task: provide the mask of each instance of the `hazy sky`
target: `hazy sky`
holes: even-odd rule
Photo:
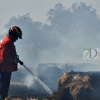
[[[70,8],[72,4],[72,3],[79,2],[77,3],[81,2],[85,2],[88,6],[89,5],[91,4],[93,7],[94,8],[97,10],[97,13],[100,17],[100,0],[2,0],[0,4],[0,10],[1,14],[0,15],[0,31],[1,33],[5,31],[3,27],[4,27],[4,26],[9,20],[12,16],[16,16],[21,15],[21,16],[27,13],[30,13],[30,17],[34,20],[32,21],[39,21],[45,23],[47,18],[46,15],[48,10],[52,8],[54,8],[55,4],[59,3],[63,4],[66,8]]]

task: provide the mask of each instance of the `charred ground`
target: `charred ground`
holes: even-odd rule
[[[100,91],[100,72],[98,71],[81,71],[81,67],[80,70],[78,65],[77,67],[73,66],[68,66],[68,64],[64,65],[64,69],[63,66],[60,64],[52,64],[48,63],[50,64],[41,64],[35,69],[33,71],[35,70],[35,74],[53,91],[54,92],[52,96],[50,96],[44,88],[36,81],[33,82],[29,88],[24,82],[25,78],[28,74],[27,73],[24,69],[22,69],[15,73],[13,73],[11,81],[10,90],[9,89],[10,98],[21,98],[24,100],[28,97],[31,98],[36,98],[38,97],[40,99],[46,98],[48,100],[83,100],[98,100],[100,99],[99,95]],[[84,68],[86,69],[85,66]],[[72,71],[75,70],[77,71]],[[79,69],[77,70],[75,69]],[[82,65],[83,67],[83,64]],[[93,66],[92,67],[93,69]]]

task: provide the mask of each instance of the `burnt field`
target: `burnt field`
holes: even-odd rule
[[[23,84],[25,83],[14,82],[16,83],[12,82],[11,83],[10,89],[9,91],[10,99],[13,100],[15,98],[21,98],[21,100],[29,100],[26,98],[39,98],[36,100],[67,100],[65,99],[70,100],[99,100],[100,98],[99,94],[100,90],[100,72],[75,72],[71,71],[73,72],[64,73],[59,77],[58,82],[58,87],[57,91],[53,92],[52,96],[51,97],[44,88],[37,83],[37,87],[36,87],[37,89],[36,90],[33,86],[33,88],[30,88],[25,85]]]
[[[23,100],[27,100],[27,98],[35,98],[42,99],[49,96],[49,94],[47,93],[41,93],[38,91],[33,90],[35,89],[30,89],[26,87],[28,86],[17,84],[18,85],[12,84],[11,83],[9,94],[9,96],[11,100],[15,98],[21,98]]]
[[[17,72],[13,73],[10,85],[9,92],[9,96],[10,100],[13,100],[15,98],[21,98],[21,100],[29,100],[26,98],[36,98],[41,99],[46,97],[49,96],[49,92],[48,94],[47,91],[35,80],[31,79],[30,81],[34,81],[34,83],[31,83],[31,86],[27,85],[26,78],[25,80],[26,77],[23,73],[22,71],[24,70],[20,70]],[[27,81],[28,81],[28,85],[30,83],[28,79]]]
[[[59,68],[59,66],[55,65],[55,63],[53,67],[49,65],[49,67],[45,65],[43,65],[40,70],[40,67],[36,68],[38,69],[34,69],[36,73],[35,74],[51,89],[53,93],[52,97],[35,79],[30,76],[29,77],[29,73],[23,69],[20,70],[12,74],[11,84],[9,90],[9,94],[10,100],[13,100],[13,98],[17,98],[21,98],[21,100],[29,100],[26,98],[38,98],[38,100],[44,100],[44,97],[47,100],[82,100],[87,100],[86,96],[87,96],[89,99],[88,94],[83,95],[85,94],[83,93],[87,93],[87,91],[89,91],[95,95],[95,99],[96,97],[96,93],[99,99],[99,93],[98,95],[100,84],[100,72],[98,71],[83,71],[79,70],[78,72],[76,69],[77,69],[75,66],[75,69],[76,71],[74,71],[74,67],[69,66],[65,67],[64,65],[65,71],[64,73],[64,69]],[[78,94],[81,97],[83,98],[78,98],[77,95]],[[69,89],[73,91],[70,93]],[[68,70],[68,71],[66,70],[67,68]],[[85,66],[84,68],[86,69]],[[86,99],[81,99],[84,98]],[[66,75],[65,73],[66,71]],[[83,92],[84,90],[85,92]],[[20,99],[16,99],[18,100]],[[93,100],[95,100],[94,98]],[[69,69],[70,68],[72,69]]]

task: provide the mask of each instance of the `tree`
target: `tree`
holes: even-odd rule
[[[44,25],[40,22],[33,22],[32,18],[30,18],[29,14],[24,14],[26,15],[16,17],[12,17],[10,20],[5,26],[6,29],[10,29],[8,28],[14,25],[18,25],[21,28],[23,33],[23,37],[22,41],[17,41],[16,44],[18,47],[18,51],[21,56],[23,56],[22,59],[25,59],[26,62],[29,63],[27,62],[32,63],[36,63],[44,59],[40,56],[43,55],[41,56],[48,55],[49,57],[49,52],[51,52],[54,47],[58,46],[59,42],[59,40],[56,35],[57,34],[53,34],[52,28],[49,26],[45,24]],[[47,59],[46,56],[45,59]],[[50,49],[52,50],[49,50]],[[47,51],[48,50],[50,51]],[[27,60],[28,59],[30,60]]]
[[[71,8],[68,9],[64,7],[61,3],[56,4],[54,9],[50,9],[47,14],[48,18],[48,20],[47,20],[50,24],[51,25],[40,23],[42,22],[34,22],[32,18],[30,18],[29,14],[23,15],[24,16],[12,17],[10,20],[4,27],[8,29],[11,26],[16,24],[17,25],[23,30],[23,39],[22,41],[18,41],[17,45],[19,50],[17,51],[22,51],[18,54],[21,54],[23,59],[27,59],[25,60],[26,62],[28,58],[29,59],[28,61],[29,63],[42,62],[68,62],[69,59],[72,62],[81,58],[82,61],[82,50],[87,47],[89,48],[93,47],[91,48],[99,47],[100,37],[99,32],[100,34],[100,27],[99,29],[100,24],[100,20],[97,14],[96,15],[96,10],[90,5],[91,6],[87,6],[86,3],[80,2],[79,4],[75,3],[73,4]]]
[[[58,50],[62,51],[61,56],[62,54],[64,59],[66,57],[73,62],[73,58],[78,61],[78,58],[82,60],[82,50],[85,48],[92,48],[99,47],[100,35],[99,36],[100,31],[100,27],[99,29],[100,24],[100,20],[97,14],[96,15],[96,11],[91,5],[89,6],[85,4],[87,3],[81,2],[78,4],[79,3],[74,3],[70,9],[66,9],[62,4],[56,4],[54,9],[50,9],[48,12],[48,20],[52,27],[53,26],[55,30],[55,32],[57,31],[61,38],[62,42],[61,41],[62,45],[61,44],[60,48],[63,48],[63,50],[61,49]],[[66,63],[68,60],[67,58]]]

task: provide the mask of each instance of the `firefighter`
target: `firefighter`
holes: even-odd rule
[[[14,45],[14,41],[15,43],[18,39],[18,38],[22,39],[22,33],[21,29],[17,26],[13,26],[9,29],[8,34],[5,34],[7,35],[3,37],[0,42],[0,100],[5,100],[6,96],[7,98],[10,82],[12,72],[17,71],[17,67],[18,59],[16,56],[17,56],[16,50]]]

